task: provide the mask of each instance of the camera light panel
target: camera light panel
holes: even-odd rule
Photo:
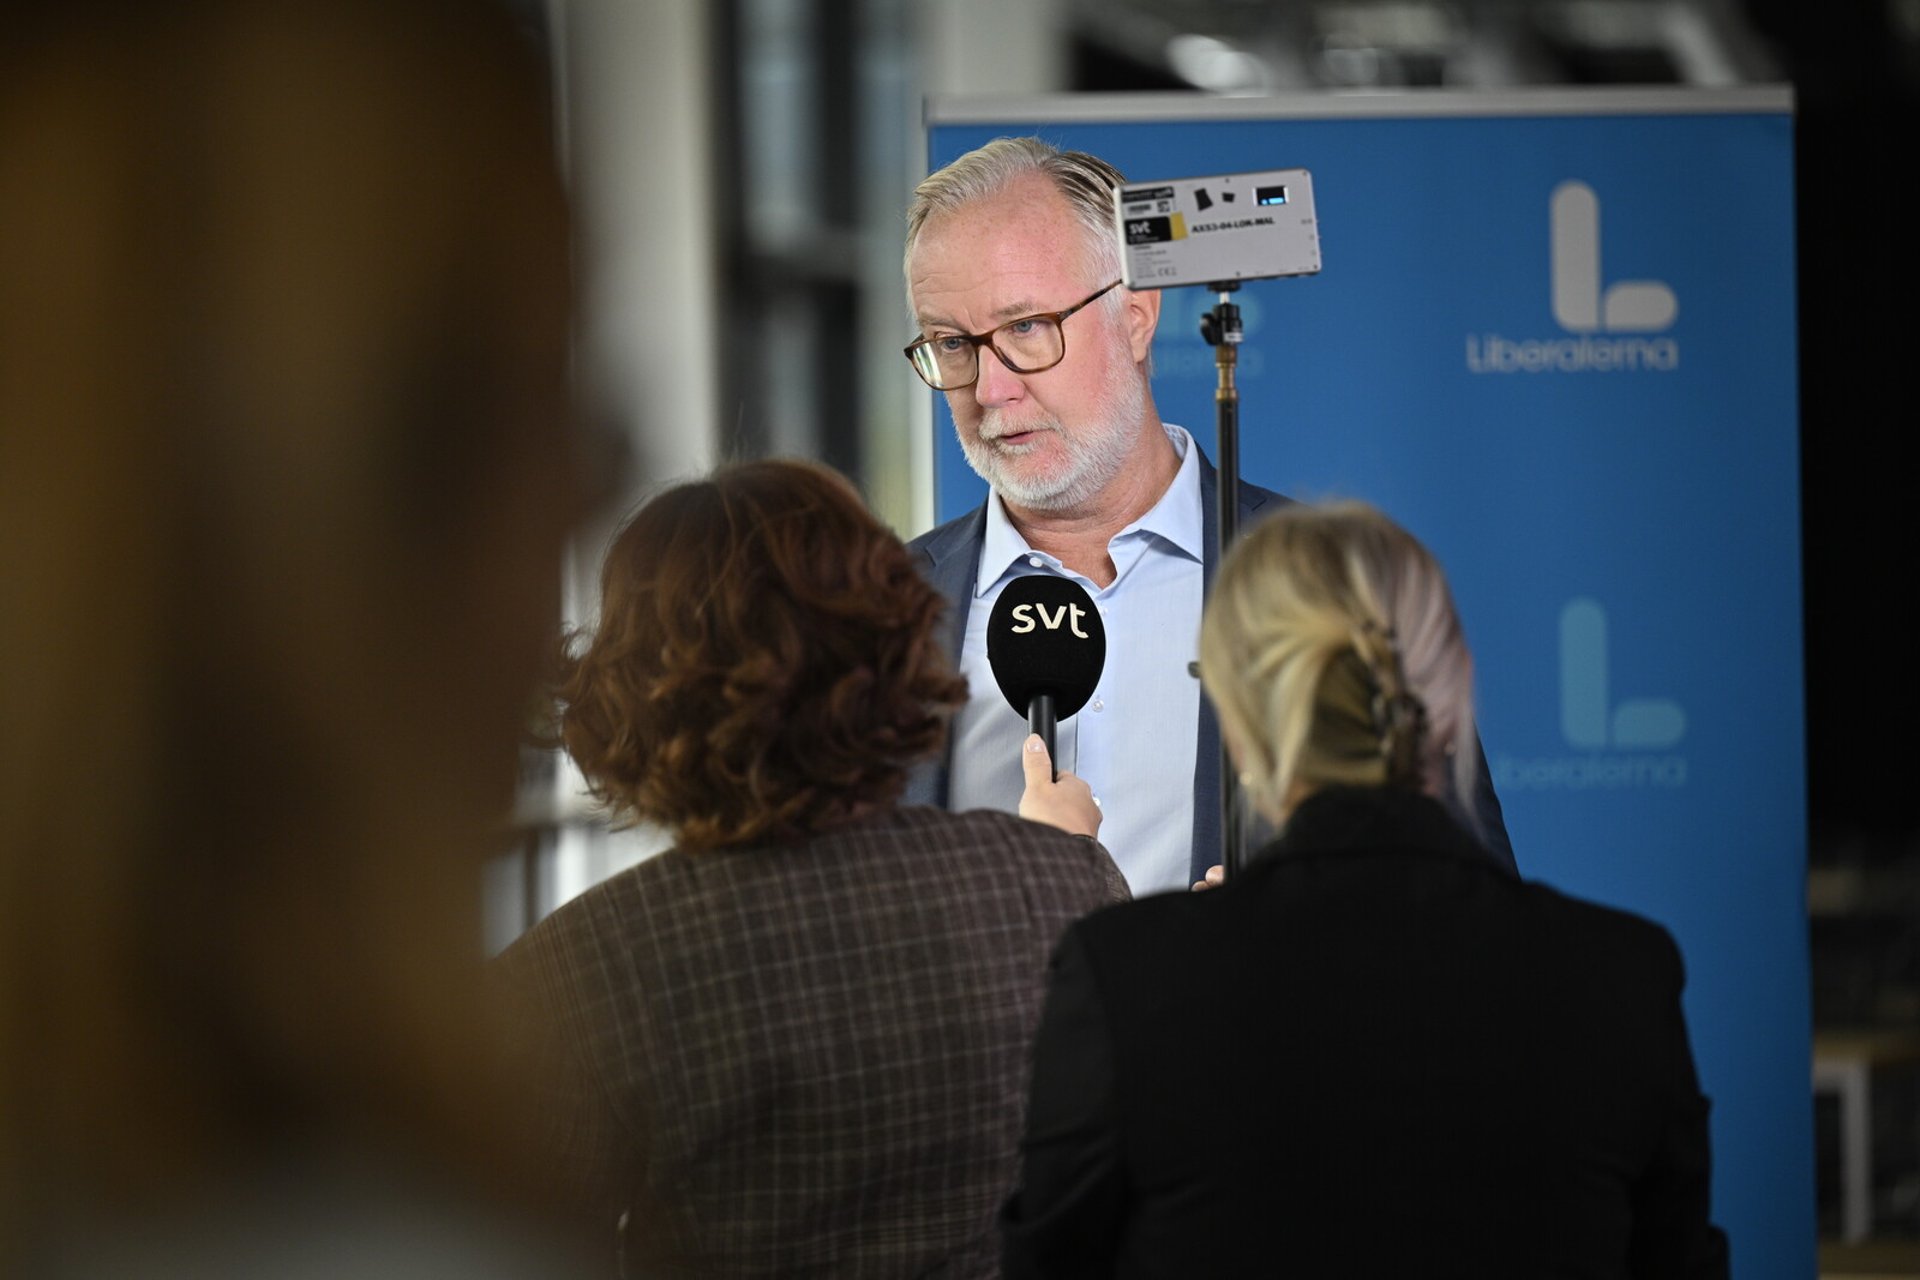
[[[1116,229],[1121,241],[1125,285],[1138,289],[1194,285],[1318,273],[1321,264],[1310,171],[1296,168],[1122,185],[1116,192]]]

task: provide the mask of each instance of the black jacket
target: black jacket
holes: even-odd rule
[[[1006,1276],[1404,1275],[1487,1277],[1725,1276],[1726,1238],[1708,1223],[1708,1105],[1698,1089],[1680,1003],[1682,961],[1668,933],[1652,922],[1513,879],[1427,797],[1385,788],[1325,790],[1302,803],[1280,838],[1222,890],[1154,897],[1081,920],[1063,938],[1037,1044],[1021,1187],[1002,1214]]]

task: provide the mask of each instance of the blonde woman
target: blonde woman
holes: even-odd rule
[[[1254,528],[1224,563],[1202,623],[1201,672],[1251,801],[1281,833],[1224,889],[1154,898],[1100,913],[1070,929],[1059,949],[1036,1054],[1021,1187],[1003,1213],[1007,1276],[1381,1274],[1494,1277],[1726,1275],[1726,1238],[1708,1223],[1707,1102],[1698,1089],[1680,1004],[1680,953],[1659,925],[1513,879],[1441,800],[1475,776],[1471,661],[1441,568],[1416,540],[1371,507],[1291,508]]]

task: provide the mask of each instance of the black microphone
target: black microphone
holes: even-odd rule
[[[1013,708],[1028,719],[1029,731],[1041,735],[1058,780],[1055,732],[1057,721],[1072,716],[1088,702],[1102,674],[1106,650],[1105,630],[1096,605],[1086,591],[1068,578],[1038,574],[1019,577],[1007,584],[994,605],[988,623],[987,656],[997,684]]]

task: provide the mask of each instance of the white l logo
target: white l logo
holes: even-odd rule
[[[1671,327],[1677,313],[1677,301],[1671,288],[1659,281],[1629,281],[1617,283],[1602,292],[1598,197],[1587,183],[1569,180],[1555,188],[1550,199],[1550,216],[1552,307],[1557,323],[1570,332],[1653,332]]]
[[[1590,598],[1577,598],[1565,604],[1560,617],[1560,669],[1562,730],[1569,744],[1579,749],[1646,749],[1672,746],[1685,734],[1686,718],[1683,709],[1671,699],[1632,698],[1614,706],[1610,703],[1607,617],[1602,607]]]

